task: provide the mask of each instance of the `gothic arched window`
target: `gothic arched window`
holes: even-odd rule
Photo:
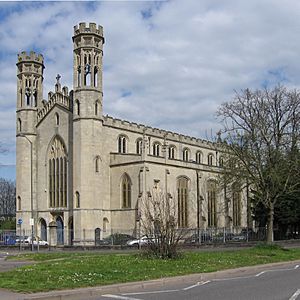
[[[200,164],[201,162],[202,164],[202,152],[201,151],[197,151],[196,156],[196,163]]]
[[[189,156],[190,152],[188,148],[184,148],[183,151],[183,159],[184,161],[188,161],[189,160]]]
[[[187,227],[188,225],[188,179],[185,177],[179,177],[177,181],[177,187],[178,207],[178,227]]]
[[[80,208],[80,195],[78,191],[76,191],[75,194],[75,206],[76,208]]]
[[[79,65],[77,69],[77,86],[80,87],[81,85],[81,66]],[[80,65],[80,62],[79,63]]]
[[[153,144],[153,155],[156,156],[160,156],[160,143],[156,142]]]
[[[40,236],[41,240],[47,241],[47,226],[46,222],[42,217],[39,222],[40,224]]]
[[[94,87],[97,87],[98,85],[98,68],[96,65],[94,68]]]
[[[208,154],[207,161],[208,159],[208,165],[211,166],[213,165],[213,154],[209,153],[211,154]]]
[[[127,140],[125,136],[122,135],[118,137],[118,152],[121,153],[126,153],[127,149]]]
[[[97,100],[95,103],[95,116],[98,116],[99,112],[99,103]]]
[[[22,122],[20,118],[18,118],[18,124],[17,128],[20,133],[22,130]]]
[[[60,121],[59,118],[59,114],[57,113],[55,113],[55,122],[56,126],[58,126]]]
[[[19,195],[17,198],[17,209],[20,210],[21,210],[21,198]]]
[[[142,139],[140,138],[136,140],[136,153],[138,154],[142,154]]]
[[[98,155],[95,159],[95,172],[98,173],[100,169],[100,158]]]
[[[48,156],[48,170],[49,198],[49,207],[67,207],[67,154],[64,145],[62,141],[59,137],[55,137],[49,149]]]
[[[75,103],[75,111],[78,116],[80,115],[80,104],[79,100],[76,100]]]
[[[121,190],[122,204],[122,208],[130,208],[131,206],[131,182],[130,177],[126,174],[124,174],[121,181]]]
[[[219,158],[219,165],[220,167],[224,167],[224,159],[221,155]]]
[[[175,146],[171,145],[170,145],[168,149],[168,158],[171,159],[175,159],[175,156],[176,150]]]
[[[217,227],[217,212],[216,193],[216,182],[212,180],[209,180],[207,184],[207,191],[208,215],[208,226],[211,227]]]

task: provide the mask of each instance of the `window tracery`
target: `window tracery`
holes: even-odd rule
[[[131,182],[130,178],[127,174],[123,174],[125,175],[122,177],[121,185],[122,199],[122,208],[130,208],[131,206]]]
[[[60,138],[55,137],[50,148],[48,155],[48,160],[49,180],[48,178],[49,184],[49,207],[67,207],[67,156],[66,152],[65,147]]]
[[[188,179],[185,177],[179,177],[177,181],[177,188],[178,208],[178,227],[187,227],[188,225]]]

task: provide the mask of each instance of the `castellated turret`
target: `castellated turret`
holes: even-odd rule
[[[102,98],[103,94],[102,83],[102,62],[104,38],[103,35],[103,29],[101,25],[97,27],[95,23],[89,23],[89,26],[85,23],[80,23],[79,26],[74,26],[73,47],[74,45],[73,57],[74,61],[73,66],[73,77],[74,99],[74,119],[81,118],[91,118],[102,119]]]
[[[18,85],[18,97],[17,108],[34,108],[41,105],[41,101],[43,96],[43,80],[44,60],[42,55],[31,51],[30,53],[22,52],[18,55],[17,69]]]
[[[43,82],[44,60],[42,55],[32,51],[29,53],[25,52],[21,52],[18,56],[17,69],[17,133],[34,134],[35,132],[37,109],[42,106],[43,90]]]

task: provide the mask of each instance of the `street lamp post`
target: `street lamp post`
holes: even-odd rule
[[[30,201],[31,207],[31,218],[30,222],[31,228],[31,250],[34,251],[34,241],[33,243],[34,235],[34,223],[33,204],[33,173],[32,175],[33,170],[32,166],[33,160],[33,155],[32,142],[27,136],[23,134],[19,134],[20,137],[24,137],[30,144],[30,154],[31,158],[30,163],[30,180],[31,178],[30,187],[30,197],[31,203]]]

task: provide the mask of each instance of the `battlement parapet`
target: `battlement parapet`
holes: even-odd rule
[[[36,52],[32,51],[31,50],[28,54],[26,51],[24,51],[18,54],[18,63],[25,62],[36,62],[42,64],[44,63],[44,59],[42,54],[37,54]]]
[[[108,115],[103,117],[103,126],[109,126],[130,131],[133,131],[137,133],[148,135],[161,139],[166,139],[167,141],[174,142],[184,143],[200,147],[215,148],[215,143],[207,140],[202,139],[168,131],[157,128],[152,127],[141,124],[139,124],[125,120],[114,118]]]
[[[80,24],[79,22],[79,26],[77,25],[74,26],[74,37],[75,35],[91,33],[99,35],[102,37],[103,37],[103,27],[100,25],[97,26],[96,23],[89,23],[88,26],[85,22],[81,22]]]
[[[68,92],[68,88],[64,86],[62,90],[63,91],[58,91],[54,93],[50,91],[48,94],[48,101],[44,100],[42,101],[43,105],[43,107],[38,110],[37,117],[37,123],[38,123],[45,117],[55,104],[58,104],[64,107],[68,110],[72,110],[72,107],[70,98],[70,94],[66,93]]]

